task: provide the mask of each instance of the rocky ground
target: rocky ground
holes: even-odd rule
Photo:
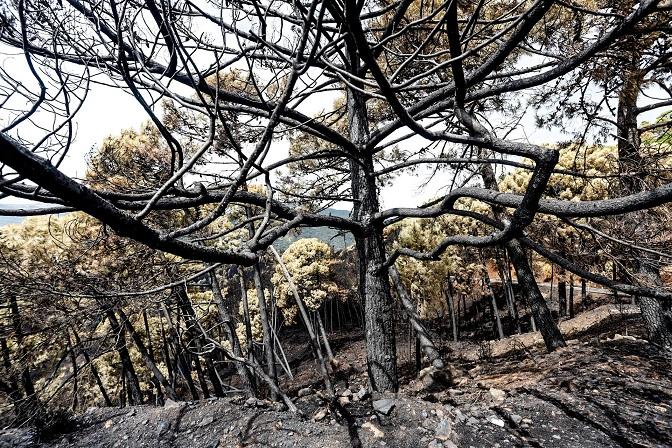
[[[535,344],[525,340],[516,344],[520,350],[503,350],[504,355],[496,356],[497,348],[491,344],[447,344],[443,349],[451,367],[443,371],[425,369],[419,375],[408,365],[402,366],[404,385],[398,394],[369,396],[365,388],[365,370],[361,335],[349,334],[336,339],[334,345],[341,365],[333,377],[339,397],[338,404],[329,403],[323,395],[313,361],[302,356],[295,362],[295,378],[284,385],[305,415],[299,416],[286,412],[276,403],[239,397],[184,403],[169,402],[164,408],[142,406],[129,409],[93,408],[78,416],[66,433],[41,441],[33,429],[27,428],[4,431],[0,437],[0,446],[85,447],[235,447],[239,446],[262,447],[477,447],[660,447],[672,445],[672,374],[669,361],[657,354],[641,336],[639,317],[626,312],[620,319],[599,320],[599,325],[586,324],[584,331],[575,331],[567,347],[547,355]]]

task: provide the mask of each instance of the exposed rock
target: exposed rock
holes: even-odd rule
[[[442,440],[447,440],[451,437],[452,433],[452,426],[450,421],[446,419],[440,420],[435,429],[435,438]]]
[[[490,388],[489,390],[489,394],[493,400],[497,403],[499,403],[503,402],[506,398],[506,392],[502,390],[494,388]]]
[[[165,400],[164,407],[167,408],[180,408],[186,405],[184,402],[177,402],[169,398]]]
[[[420,371],[419,376],[420,383],[423,390],[429,392],[436,392],[444,390],[451,386],[452,384],[450,371],[445,369],[436,369],[433,365]]]
[[[328,414],[328,410],[325,408],[323,408],[319,410],[313,415],[312,420],[317,422],[323,420]]]
[[[308,396],[314,394],[314,392],[312,388],[308,387],[300,389],[297,393],[297,397],[301,398],[302,397]]]
[[[383,431],[379,429],[376,425],[371,422],[364,422],[366,423],[362,424],[362,428],[367,430],[371,432],[372,433],[374,438],[383,438],[385,434],[384,433]]]
[[[170,432],[171,426],[170,422],[163,420],[157,424],[156,429],[156,433],[159,438],[161,438],[165,436]]]
[[[516,414],[511,414],[510,417],[512,422],[516,425],[520,425],[523,420],[524,419],[520,416]]]
[[[353,401],[361,401],[367,399],[370,395],[368,391],[365,387],[360,387],[359,391],[353,395]]]
[[[375,412],[379,413],[386,416],[390,414],[395,406],[395,400],[388,398],[384,398],[386,399],[381,399],[373,401],[372,405]]]
[[[204,417],[198,425],[199,427],[203,427],[212,424],[214,421],[214,417],[211,415]]]
[[[285,410],[286,410],[286,406],[284,403],[280,402],[274,402],[270,405],[270,409],[277,412],[281,412]]]
[[[496,426],[502,427],[502,429],[505,425],[505,422],[501,419],[497,417],[493,416],[489,416],[487,419],[490,423]]]

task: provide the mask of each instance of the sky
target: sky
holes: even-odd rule
[[[62,171],[71,176],[80,177],[86,172],[86,155],[100,144],[105,137],[117,134],[124,129],[133,128],[138,129],[148,118],[141,106],[129,93],[117,88],[100,85],[93,85],[82,108],[74,120],[76,131],[76,136],[69,154],[61,166]],[[384,208],[417,206],[427,200],[437,196],[437,191],[445,185],[445,176],[439,175],[425,186],[427,171],[421,171],[414,174],[407,174],[397,177],[392,185],[383,188],[381,192],[381,203]],[[559,131],[539,129],[534,123],[534,113],[527,111],[518,131],[512,134],[511,138],[538,144],[554,143],[565,137]],[[6,47],[0,46],[0,66],[5,70],[11,72],[29,86],[37,87],[27,69],[23,56]],[[318,112],[334,100],[325,97],[311,103],[302,105],[304,113]],[[287,142],[275,142],[274,159],[286,155]],[[5,203],[19,204],[27,202],[14,198],[6,198],[0,202]],[[639,117],[643,120],[652,120],[661,111],[656,111]],[[335,208],[348,209],[350,204],[340,202]],[[6,117],[0,116],[3,122],[7,122]]]

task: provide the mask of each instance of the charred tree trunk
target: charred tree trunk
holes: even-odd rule
[[[567,283],[563,280],[558,280],[558,300],[559,316],[567,316]]]
[[[358,255],[359,281],[360,294],[364,301],[364,309],[368,375],[371,389],[378,391],[394,391],[398,390],[394,312],[394,304],[391,295],[387,269],[383,268],[385,260],[385,248],[382,223],[375,223],[363,234],[355,234],[355,241]],[[379,211],[379,200],[372,154],[360,152],[358,160],[350,160],[351,186],[354,201],[353,218],[361,222],[367,222],[371,216]],[[362,146],[368,139],[369,133],[366,100],[360,92],[349,88],[347,96],[347,111],[350,141],[357,146]],[[346,45],[351,71],[355,73],[359,72],[360,62],[354,41],[347,41]]]
[[[107,309],[105,312],[111,327],[115,340],[115,348],[120,358],[123,374],[123,382],[125,383],[129,393],[128,400],[128,405],[142,404],[142,394],[139,381],[136,373],[126,345],[125,330],[120,324],[115,314],[111,309]]]
[[[170,342],[169,346],[172,344],[174,353],[173,358],[173,369],[176,374],[178,373],[183,377],[194,400],[198,400],[199,398],[198,392],[192,379],[190,366],[186,358],[186,351],[182,343],[179,331],[179,319],[176,324],[173,320],[165,303],[163,305],[163,310],[169,325],[168,331],[168,335]],[[177,313],[178,319],[179,317],[179,313]]]
[[[21,383],[24,389],[26,405],[34,402],[35,398],[35,390],[30,370],[30,364],[28,361],[23,341],[24,336],[23,331],[22,318],[19,309],[17,300],[15,294],[9,294],[9,305],[11,313],[12,324],[17,344],[17,348],[18,358],[25,362],[21,375]]]
[[[152,373],[157,384],[163,386],[168,397],[173,400],[177,400],[178,398],[176,393],[158,368],[153,358],[150,354],[145,346],[139,333],[135,329],[121,307],[117,307],[117,313],[125,328],[130,335],[136,346],[147,367]]]
[[[80,348],[86,362],[90,367],[91,372],[104,400],[105,404],[108,406],[112,406],[112,402],[103,384],[98,371],[91,359],[86,349],[82,346],[82,342],[75,328],[73,326],[72,330],[76,345]]]
[[[643,191],[646,184],[646,163],[640,151],[641,143],[637,120],[637,101],[642,84],[645,79],[645,72],[640,70],[641,54],[636,48],[636,42],[633,42],[633,49],[630,54],[629,66],[624,72],[623,84],[619,96],[617,115],[617,133],[619,165],[621,188],[623,194],[631,194]],[[672,351],[672,303],[649,297],[640,297],[640,307],[647,329],[650,342],[666,351]],[[634,268],[638,272],[635,276],[638,283],[655,288],[662,286],[657,258],[647,258],[640,253],[632,255]],[[656,218],[646,211],[627,215],[625,227],[630,228],[633,233],[643,234],[645,238],[653,238],[657,233],[656,229],[651,229],[651,221]]]
[[[451,317],[451,322],[453,341],[456,342],[458,341],[459,333],[458,323],[459,313],[460,304],[459,297],[457,303],[458,308],[457,313],[458,316],[456,316],[455,308],[453,303],[454,293],[451,279],[449,274],[446,280],[447,280],[447,289],[446,299],[449,313]]]
[[[334,391],[329,374],[329,369],[322,353],[319,343],[318,336],[315,331],[313,326],[310,321],[310,317],[304,303],[288,270],[280,255],[274,247],[270,245],[269,249],[276,259],[288,284],[290,290],[293,296],[303,323],[308,333],[310,342],[315,358],[317,359],[322,377],[325,384],[325,389],[330,397],[334,398]]]
[[[211,271],[209,275],[214,299],[217,305],[224,327],[228,339],[231,346],[231,351],[236,357],[241,358],[243,357],[241,346],[237,335],[235,331],[234,323],[229,312],[229,308],[226,304],[217,278],[215,272]],[[252,374],[244,363],[236,361],[235,366],[244,388],[250,396],[255,396],[255,383]]]
[[[7,383],[3,382],[3,390],[9,397],[12,403],[16,417],[21,421],[23,420],[21,405],[22,394],[17,381],[13,373],[11,357],[8,344],[5,337],[0,339],[0,348],[2,352],[3,364],[3,377],[7,379]]]
[[[426,354],[431,364],[437,368],[443,368],[444,364],[436,347],[432,341],[426,329],[422,323],[414,305],[411,300],[404,286],[401,281],[398,271],[394,265],[389,270],[390,277],[408,317],[410,323],[415,330],[418,347],[422,349]]]
[[[78,393],[78,389],[79,383],[78,378],[79,374],[79,370],[77,362],[77,355],[76,355],[73,347],[71,338],[68,330],[66,328],[66,334],[67,348],[69,352],[73,372],[72,377],[73,384],[72,401],[71,408],[73,412],[76,411],[79,404]]]
[[[574,309],[574,278],[572,275],[570,278],[570,285],[569,296],[568,307],[569,315],[570,319],[574,318],[575,314]]]
[[[258,262],[253,265],[253,277],[257,298],[259,310],[259,314],[262,326],[262,341],[264,349],[264,353],[268,375],[273,381],[277,383],[277,378],[276,363],[274,355],[272,334],[268,314],[265,293],[263,288],[261,264]],[[253,223],[248,224],[248,233],[251,239],[255,234],[255,227]],[[252,217],[252,212],[250,207],[246,207],[245,211],[248,219]],[[271,390],[271,399],[274,401],[278,399],[275,393]]]
[[[510,255],[512,263],[514,266],[520,287],[527,294],[531,309],[532,317],[534,320],[533,324],[541,333],[548,351],[552,351],[558,348],[566,346],[564,339],[541,293],[528,261],[527,256],[517,240],[511,240],[507,245],[507,249]]]
[[[550,311],[540,291],[526,253],[518,240],[513,239],[504,244],[516,272],[518,283],[530,306],[536,328],[540,330],[547,349],[550,352],[560,347],[567,346],[557,325],[553,319]],[[493,168],[488,164],[484,164],[481,170],[482,178],[487,189],[499,190]],[[496,207],[492,207],[496,216],[501,217],[503,212]]]

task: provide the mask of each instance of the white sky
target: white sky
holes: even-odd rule
[[[98,85],[93,85],[82,109],[74,120],[76,127],[76,137],[69,154],[61,166],[62,171],[71,176],[81,177],[86,169],[85,156],[108,136],[118,134],[122,129],[134,128],[138,129],[148,118],[138,102],[129,94],[120,89]],[[424,172],[420,171],[416,174],[407,174],[397,177],[393,186],[383,188],[381,195],[383,208],[416,206],[429,199],[437,196],[438,189],[445,186],[446,175],[439,175],[427,185],[423,186],[426,179],[425,175],[431,168]],[[564,137],[559,132],[540,129],[535,126],[533,113],[528,112],[520,125],[524,131],[512,134],[511,138],[527,140],[532,143],[540,144],[557,142]],[[16,55],[16,51],[0,46],[0,64],[2,68],[15,74],[27,84],[35,83],[27,69],[22,55]],[[316,112],[331,104],[332,100],[323,98],[318,103],[305,103],[302,108],[304,113],[312,109]],[[286,142],[277,142],[273,159],[280,158],[286,150]],[[662,111],[655,111],[639,118],[643,120],[652,120]],[[26,202],[15,198],[7,198],[1,202],[17,204]],[[4,123],[8,122],[8,117],[0,115],[0,122]],[[336,206],[345,209],[350,208],[346,202]]]

